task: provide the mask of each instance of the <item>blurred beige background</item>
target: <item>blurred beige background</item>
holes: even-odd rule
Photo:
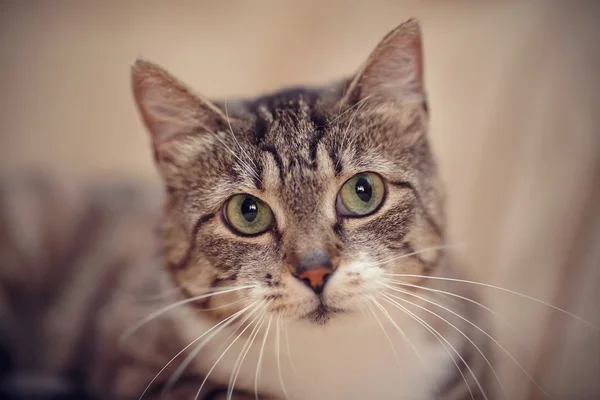
[[[6,175],[29,169],[43,169],[65,177],[122,176],[156,181],[147,138],[136,114],[129,90],[129,67],[138,55],[159,63],[205,95],[216,97],[248,96],[288,85],[325,82],[353,72],[387,31],[413,15],[421,20],[425,39],[426,77],[432,115],[431,137],[448,187],[450,229],[476,279],[509,288],[557,305],[600,327],[600,141],[600,26],[599,2],[565,1],[321,1],[286,2],[282,1],[19,1],[1,1],[0,9],[0,171]],[[554,399],[600,399],[600,333],[571,317],[520,297],[485,288],[490,304],[514,325],[518,335],[499,323],[495,331],[500,341]],[[509,358],[499,357],[499,371],[512,399],[545,398]]]

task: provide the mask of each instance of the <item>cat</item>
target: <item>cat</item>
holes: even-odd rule
[[[102,398],[182,398],[357,399],[494,399],[488,324],[475,303],[475,289],[446,279],[462,278],[462,269],[449,250],[445,236],[444,194],[427,136],[428,111],[423,78],[422,38],[418,21],[411,19],[390,32],[379,44],[355,76],[325,87],[287,89],[250,100],[221,102],[204,99],[154,63],[139,59],[131,70],[134,99],[151,139],[156,167],[165,185],[162,194],[121,189],[119,197],[106,188],[93,190],[81,212],[67,200],[39,201],[40,225],[33,236],[16,234],[15,224],[27,225],[34,216],[24,201],[3,201],[1,225],[2,287],[1,341],[8,361],[1,376],[15,394],[26,387],[23,382],[47,382],[39,390],[59,390]],[[41,241],[59,249],[46,256],[29,257]],[[3,200],[19,192],[11,188],[2,192]],[[89,193],[79,189],[73,197]],[[156,211],[163,200],[163,213]]]
[[[156,163],[169,193],[162,224],[163,250],[172,278],[190,300],[205,293],[207,288],[239,288],[192,305],[201,309],[218,308],[197,321],[208,329],[225,321],[241,328],[243,339],[231,341],[226,351],[216,346],[204,351],[205,366],[216,380],[226,383],[234,372],[238,355],[244,356],[244,342],[258,364],[247,362],[236,383],[250,392],[260,379],[261,391],[279,398],[398,398],[425,399],[457,391],[460,399],[470,395],[448,349],[461,349],[463,359],[474,360],[476,348],[458,332],[426,310],[441,311],[426,299],[431,292],[447,286],[426,276],[457,277],[457,267],[443,249],[444,237],[443,196],[427,138],[427,109],[423,79],[422,39],[418,23],[412,19],[386,35],[354,78],[326,88],[287,90],[245,102],[217,103],[196,94],[156,65],[139,60],[131,70],[136,103],[152,139]],[[281,325],[285,328],[293,345],[298,378],[282,379],[278,357]],[[463,332],[480,333],[447,310],[442,316]],[[474,308],[462,303],[463,318],[476,319]],[[446,338],[441,341],[418,322],[435,327]],[[456,306],[446,300],[435,299],[447,308]],[[473,370],[463,374],[470,383]],[[477,387],[470,392],[483,395]]]

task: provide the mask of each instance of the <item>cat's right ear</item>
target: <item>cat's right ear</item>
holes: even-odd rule
[[[209,101],[194,93],[185,85],[157,65],[144,60],[137,60],[131,70],[132,88],[136,104],[143,120],[151,136],[156,160],[160,167],[161,161],[175,159],[193,155],[184,153],[190,149],[185,144],[188,139],[216,131],[222,126],[226,118],[221,109]]]
[[[350,105],[368,99],[372,102],[379,103],[410,102],[425,105],[425,94],[423,78],[423,55],[421,31],[418,20],[410,19],[386,35],[378,45],[349,84],[341,101],[342,104]]]

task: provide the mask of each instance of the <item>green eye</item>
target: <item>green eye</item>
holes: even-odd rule
[[[345,182],[338,194],[336,205],[337,212],[341,215],[346,216],[355,216],[353,217],[365,216],[374,212],[381,204],[385,196],[385,186],[380,176],[374,173],[367,172],[356,175]]]
[[[245,194],[239,194],[231,197],[226,203],[224,207],[224,217],[228,224],[237,232],[241,234],[250,236],[262,233],[269,229],[272,225],[274,221],[272,212],[268,205],[259,199],[253,196]]]

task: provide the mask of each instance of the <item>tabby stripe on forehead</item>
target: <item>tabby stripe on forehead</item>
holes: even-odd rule
[[[272,117],[272,112],[269,108],[267,104],[259,103],[250,106],[250,110],[256,117],[254,128],[254,143],[256,146],[260,146],[264,138],[269,132],[269,122],[261,114],[267,113]]]
[[[314,126],[315,134],[314,138],[309,145],[310,151],[311,168],[316,169],[317,165],[317,154],[318,146],[321,141],[326,133],[327,120],[322,114],[318,112],[313,110],[310,115],[312,124]]]
[[[282,159],[275,148],[272,146],[263,145],[265,146],[261,146],[261,150],[272,155],[279,172],[280,182],[282,185],[284,182],[284,176],[285,178],[283,161]]]
[[[264,190],[263,181],[264,177],[264,173],[263,166],[259,163],[255,163],[253,162],[255,169],[256,173],[251,174],[251,178],[257,190],[262,191]]]
[[[344,165],[340,156],[340,152],[335,152],[335,148],[331,147],[329,151],[329,156],[332,161],[333,161],[334,169],[334,176],[339,177],[343,171]]]
[[[183,269],[187,267],[192,255],[194,249],[195,249],[198,232],[202,225],[207,222],[215,216],[215,213],[210,213],[203,216],[198,219],[193,227],[188,248],[185,255],[179,263],[168,265],[172,269]]]

